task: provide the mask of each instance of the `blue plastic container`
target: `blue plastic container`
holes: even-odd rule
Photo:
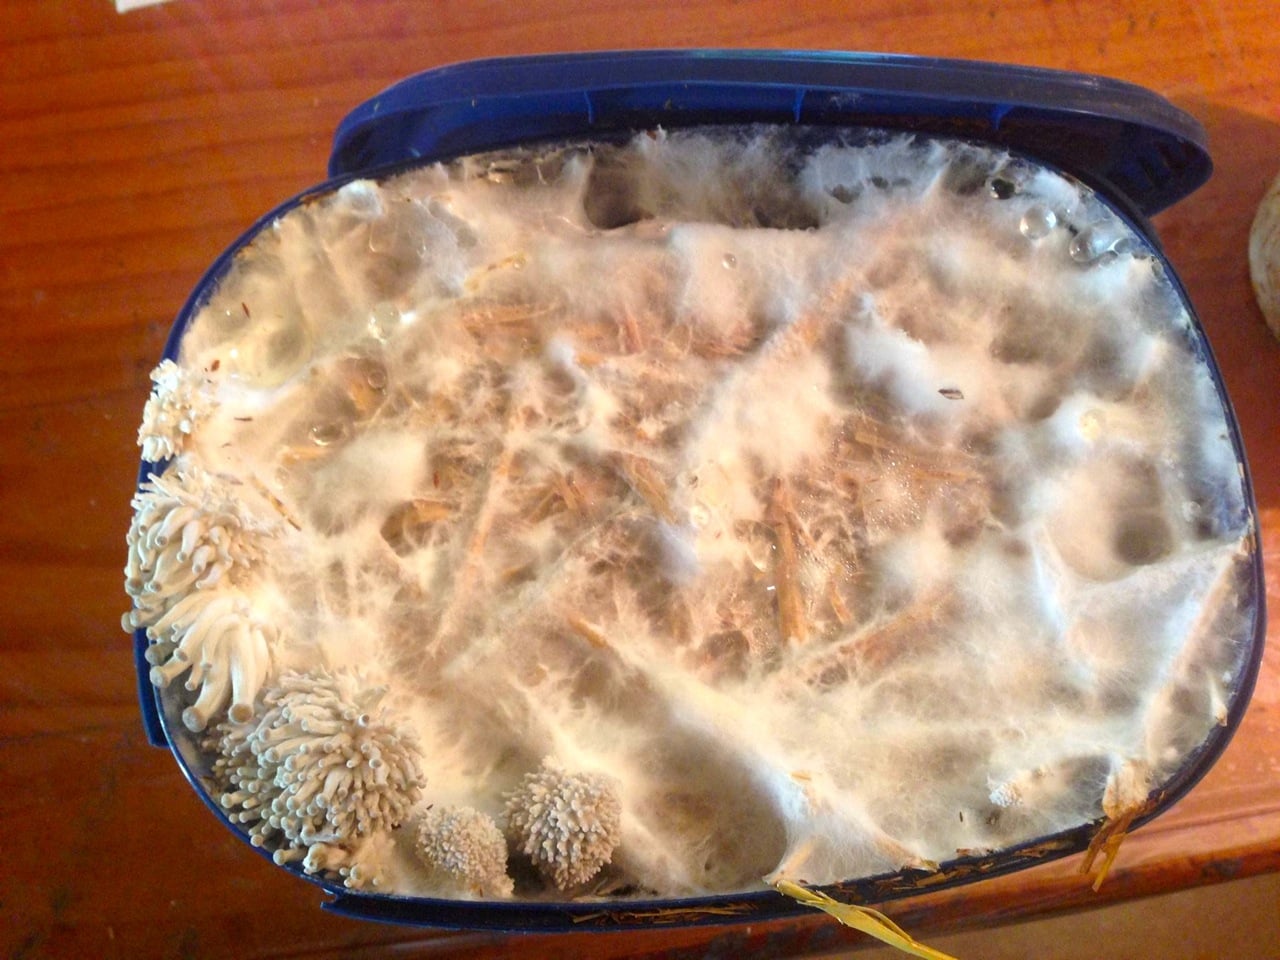
[[[175,358],[184,329],[217,286],[238,250],[283,213],[354,178],[382,176],[405,168],[494,149],[538,142],[608,140],[655,127],[757,123],[908,131],[997,145],[1076,178],[1093,188],[1158,250],[1159,243],[1147,218],[1194,191],[1212,172],[1203,130],[1193,118],[1142,87],[1095,76],[1005,65],[889,55],[833,52],[691,50],[595,53],[494,59],[447,66],[408,78],[351,111],[337,129],[326,181],[274,209],[249,228],[208,270],[175,320],[164,355]],[[772,891],[672,900],[597,902],[471,902],[358,893],[292,865],[283,866],[332,895],[323,907],[344,915],[406,924],[533,932],[757,921],[805,912],[807,908]],[[995,854],[955,858],[933,873],[906,871],[825,887],[835,897],[856,902],[880,902],[996,876],[1085,850],[1100,825],[1087,824]],[[1192,755],[1141,823],[1172,805],[1194,785],[1223,751],[1246,709],[1261,658],[1265,629],[1261,556],[1254,533],[1252,570],[1241,597],[1253,612],[1253,630],[1224,723]],[[148,641],[141,631],[134,636],[141,710],[150,743],[171,749],[189,782],[213,813],[242,837],[201,783],[203,760],[177,715],[167,715],[143,657]],[[1195,346],[1214,377],[1239,463],[1246,463],[1238,427],[1214,359],[1196,321]],[[1243,485],[1256,532],[1256,510],[1246,469]],[[138,483],[153,470],[143,462]]]

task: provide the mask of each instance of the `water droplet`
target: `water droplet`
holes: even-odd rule
[[[304,325],[287,320],[274,330],[266,341],[263,360],[269,367],[279,370],[291,370],[301,365],[310,353],[310,338]]]
[[[239,305],[233,307],[228,307],[221,311],[212,312],[212,326],[219,332],[225,335],[238,332],[245,326],[249,318]]]
[[[735,255],[731,253],[725,253],[722,260],[723,266],[728,269],[734,269],[737,265],[737,259]]]
[[[1095,439],[1101,432],[1105,424],[1106,416],[1102,410],[1094,408],[1089,410],[1082,414],[1079,420],[1079,426],[1081,435],[1090,440]]]
[[[401,322],[400,313],[391,303],[383,301],[378,303],[372,308],[368,322],[368,329],[371,336],[380,341],[385,342],[394,332]]]
[[[1077,263],[1087,265],[1103,260],[1113,259],[1116,254],[1128,252],[1131,245],[1126,237],[1117,237],[1105,228],[1090,227],[1083,230],[1073,238],[1069,247],[1070,256]]]
[[[377,391],[382,391],[387,386],[387,372],[385,366],[375,360],[362,361],[360,367],[367,385]]]
[[[995,199],[1003,200],[1008,199],[1017,193],[1017,186],[1013,181],[1003,177],[997,177],[992,179],[989,185],[989,193]]]
[[[263,387],[277,386],[291,377],[311,358],[313,348],[311,330],[299,312],[288,310],[254,323],[249,332],[227,353],[233,367],[232,376]]]
[[[311,428],[310,435],[313,442],[318,446],[328,446],[341,441],[347,434],[348,428],[345,422],[337,420],[315,425]]]
[[[771,555],[774,549],[772,544],[766,546],[749,542],[746,546],[747,559],[758,572],[764,572],[770,569],[772,565]]]
[[[1037,204],[1028,208],[1021,219],[1019,226],[1020,231],[1024,237],[1033,240],[1039,240],[1049,235],[1057,225],[1057,216],[1054,211],[1042,205]]]
[[[369,250],[374,254],[384,253],[390,250],[396,239],[395,221],[384,217],[373,221],[369,227],[367,241]]]
[[[1083,264],[1089,263],[1097,259],[1103,253],[1106,248],[1099,233],[1092,229],[1087,229],[1074,236],[1069,245],[1069,254],[1075,262]]]

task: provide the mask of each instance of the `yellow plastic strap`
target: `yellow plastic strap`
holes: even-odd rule
[[[879,940],[907,954],[927,960],[955,960],[955,958],[924,945],[915,940],[886,916],[871,908],[838,902],[823,893],[805,888],[787,880],[779,880],[774,884],[777,890],[801,903],[826,912],[841,923]]]

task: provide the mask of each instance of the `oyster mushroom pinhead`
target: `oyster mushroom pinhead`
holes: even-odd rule
[[[506,797],[507,832],[516,849],[530,857],[538,870],[561,890],[569,890],[591,879],[609,862],[620,839],[621,806],[618,782],[609,776],[592,772],[570,772],[548,756],[538,771],[526,774],[518,788]]]
[[[184,369],[170,359],[165,359],[150,373],[153,389],[144,409],[143,420],[138,432],[138,443],[142,448],[144,459],[153,464],[159,464],[174,458],[184,450],[199,421],[207,417],[214,406],[213,387],[203,373]]]
[[[1280,338],[1280,177],[1276,177],[1260,204],[1252,225],[1249,242],[1249,260],[1252,285],[1260,307],[1269,326],[1276,336]]]
[[[432,807],[421,817],[415,849],[425,863],[447,877],[452,884],[479,896],[507,897],[513,893],[513,882],[507,873],[507,846],[502,831],[491,817],[470,807]]]

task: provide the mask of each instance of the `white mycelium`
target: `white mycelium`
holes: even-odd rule
[[[151,626],[164,659],[199,622],[184,605],[245,567],[253,579],[250,622],[276,625],[270,694],[247,725],[223,724],[209,745],[228,808],[259,842],[403,893],[504,896],[505,885],[459,881],[472,854],[431,832],[427,862],[374,867],[352,841],[368,824],[405,819],[417,790],[414,757],[429,776],[414,816],[444,830],[447,810],[507,811],[516,896],[692,894],[758,888],[762,877],[820,884],[933,864],[1133,812],[1183,767],[1223,719],[1255,612],[1241,599],[1254,541],[1221,398],[1198,352],[1187,308],[1150,246],[1085,187],[1024,159],[961,143],[854,132],[750,129],[643,134],[624,144],[517,151],[345,186],[287,212],[245,247],[184,335],[177,364],[218,399],[184,439],[179,464],[138,498],[130,561],[131,624]],[[404,781],[393,789],[347,747],[372,735],[335,708],[363,697],[355,677],[275,680],[274,671],[320,663],[359,667],[402,708],[405,733],[377,747]],[[253,539],[241,508],[188,486],[196,468],[242,481],[233,494],[286,519],[283,536]],[[210,610],[210,636],[241,602],[234,590]],[[172,684],[165,701],[181,708],[191,697]],[[329,756],[356,760],[319,775]],[[616,786],[574,779],[595,770]]]
[[[233,821],[244,826],[254,844],[275,848],[277,863],[301,858],[306,872],[335,872],[348,879],[350,887],[364,885],[358,854],[361,842],[376,834],[390,832],[401,824],[418,798],[423,781],[415,736],[379,707],[386,690],[369,685],[354,673],[319,670],[309,673],[287,673],[263,695],[261,713],[243,724],[225,720],[205,742],[216,753],[211,774],[222,791],[217,799]]]

